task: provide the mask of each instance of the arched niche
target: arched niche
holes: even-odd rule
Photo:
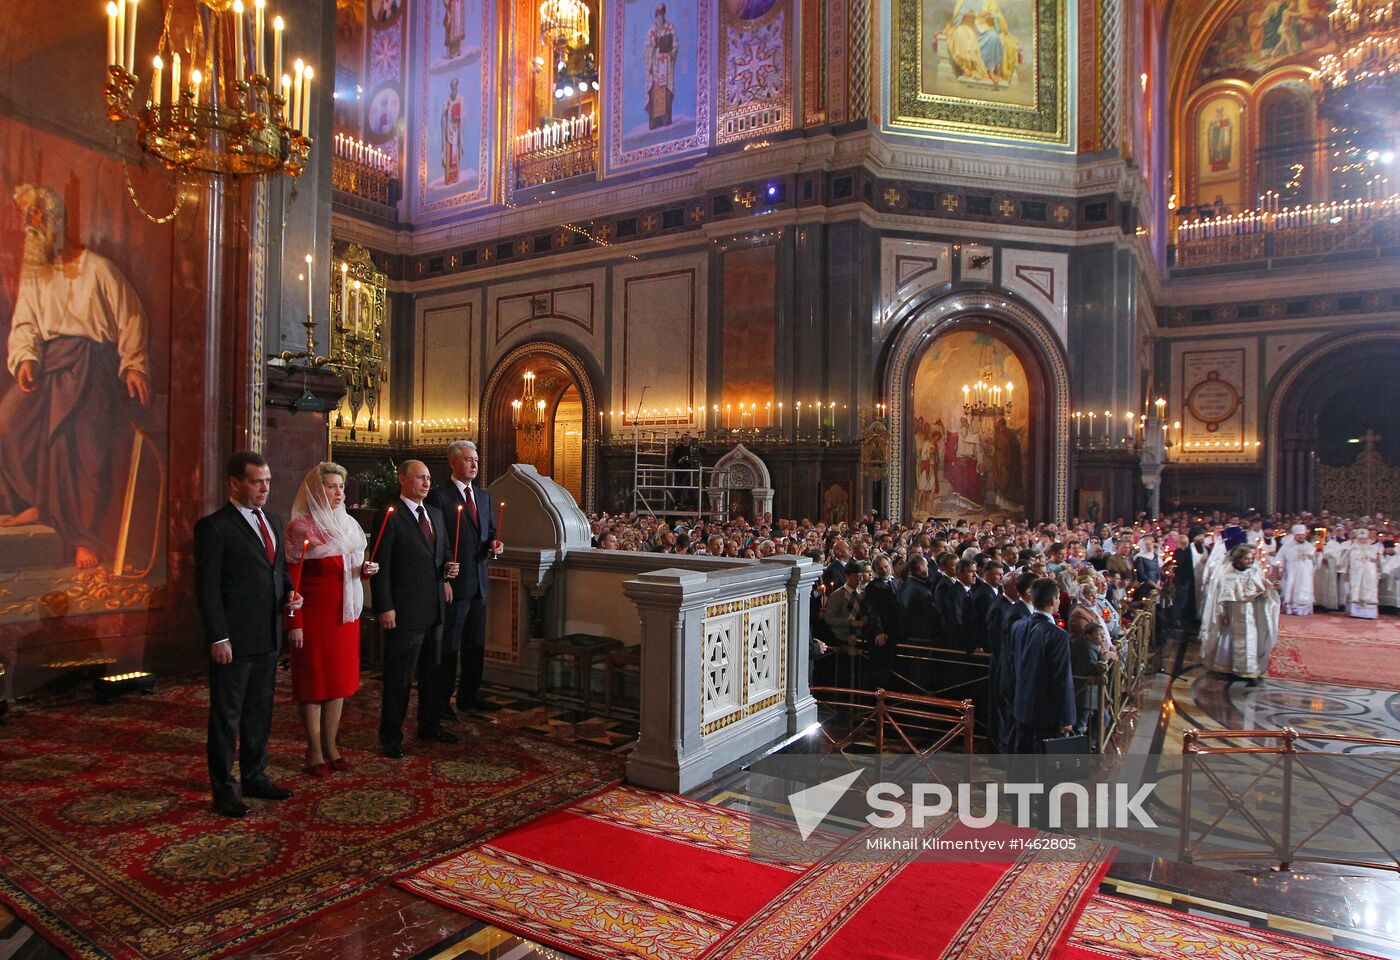
[[[578,355],[557,344],[540,341],[518,345],[498,361],[484,385],[481,425],[481,444],[488,482],[504,474],[510,465],[517,462],[533,464],[543,476],[566,472],[562,463],[556,472],[554,462],[563,439],[555,437],[556,429],[565,426],[582,434],[577,441],[581,472],[579,506],[587,513],[594,509],[597,467],[598,409],[592,377]],[[525,373],[535,374],[536,396],[545,403],[546,426],[537,436],[516,429],[512,416],[512,402],[520,398]],[[572,411],[581,406],[581,416],[569,416],[565,425],[558,416],[562,410]]]
[[[1064,352],[1050,323],[1031,308],[1009,295],[988,291],[962,291],[917,301],[908,308],[884,357],[882,376],[890,406],[890,449],[886,508],[892,520],[918,519],[910,515],[916,483],[918,440],[916,433],[915,382],[920,363],[930,346],[946,334],[969,332],[989,335],[1004,345],[1025,373],[1028,413],[1021,455],[1025,465],[1024,515],[1034,520],[1064,519],[1068,513],[1069,434],[1068,418],[1070,403],[1068,368]],[[975,378],[977,371],[970,370],[959,385]]]
[[[1400,333],[1377,331],[1345,336],[1301,352],[1281,374],[1270,395],[1268,411],[1267,506],[1270,511],[1317,512],[1320,508],[1319,468],[1325,461],[1336,467],[1348,458],[1346,446],[1350,439],[1369,427],[1381,435],[1380,453],[1387,462],[1400,466],[1400,383],[1393,372],[1400,368]]]

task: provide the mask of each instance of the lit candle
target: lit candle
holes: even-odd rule
[[[289,116],[289,106],[291,98],[291,78],[287,75],[283,73],[281,81],[282,95],[281,118],[284,123],[288,122]]]
[[[294,75],[290,125],[295,129],[300,130],[301,109],[305,74],[305,62],[299,58],[294,63]]]
[[[1110,430],[1112,415],[1110,411],[1106,410],[1104,412],[1104,438],[1106,442],[1111,439]]]
[[[361,281],[357,279],[353,284],[354,294],[352,310],[354,318],[354,334],[357,338],[360,336],[361,316],[363,309],[363,297]]]
[[[151,91],[151,102],[154,109],[159,110],[162,103],[162,81],[163,61],[159,55],[153,57],[152,63],[153,69]]]
[[[310,543],[309,539],[304,539],[302,553],[293,571],[293,576],[292,593],[299,593],[302,571]]]
[[[465,505],[458,503],[453,545],[453,563],[458,563],[458,549],[460,541],[460,529],[461,515]],[[471,487],[467,487],[467,496],[472,496]]]
[[[342,261],[341,265],[341,281],[340,300],[341,326],[347,325],[348,281],[348,264]]]
[[[304,85],[302,93],[302,115],[300,128],[309,138],[311,129],[312,113],[312,103],[311,86],[314,75],[314,69],[310,66],[306,66],[304,74]]]
[[[313,262],[313,256],[309,252],[305,257],[305,261],[307,265],[306,276],[308,291],[308,320],[313,318],[313,284],[311,267]]]
[[[199,104],[200,96],[200,90],[203,78],[201,73],[197,68],[192,70],[190,76],[192,88],[192,100],[195,105]]]
[[[233,26],[234,38],[234,74],[235,82],[241,82],[246,74],[244,55],[244,39],[243,18],[244,8],[242,0],[233,0],[232,9],[234,16]]]
[[[107,65],[115,65],[118,61],[118,23],[119,13],[117,4],[109,0],[106,6],[108,21],[107,46]]]
[[[265,59],[265,12],[266,0],[254,0],[254,72],[260,76],[266,76]]]
[[[182,93],[181,80],[181,59],[179,53],[172,53],[171,76],[171,93],[172,107],[178,106],[181,100]]]
[[[370,554],[369,562],[373,562],[382,539],[384,531],[390,516],[394,513],[395,507],[391,505],[387,507],[385,514],[378,532],[376,538],[375,542]]]
[[[281,16],[275,16],[273,22],[274,33],[273,40],[274,58],[273,56],[274,69],[273,76],[275,77],[283,75],[282,66],[282,32],[286,26]],[[289,85],[284,82],[284,88]]]
[[[129,0],[130,11],[127,17],[126,30],[126,49],[124,65],[128,70],[134,73],[135,59],[135,45],[137,22],[138,0]]]
[[[116,56],[113,62],[126,70],[126,64],[124,60],[126,29],[126,9],[127,3],[123,0],[116,0],[117,15],[116,28]]]
[[[499,502],[497,522],[496,523],[496,533],[495,540],[499,542],[503,541],[504,519],[506,508],[506,501],[503,500]]]

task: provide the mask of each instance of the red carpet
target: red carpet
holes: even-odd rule
[[[1363,620],[1336,613],[1302,617],[1284,616],[1280,618],[1279,638],[1272,655],[1268,676],[1289,680],[1323,682],[1342,685],[1400,691],[1400,621],[1390,615],[1374,620]]]
[[[1068,940],[1055,952],[1053,960],[1270,960],[1371,960],[1368,955],[1306,940],[1103,895],[1092,896]]]
[[[1050,956],[1106,870],[1108,849],[1099,849],[1084,863],[1065,863],[1029,853],[1016,863],[919,863],[906,858],[882,864],[828,857],[815,864],[780,866],[748,860],[749,820],[744,814],[666,794],[618,786],[475,847],[398,882],[407,889],[506,929],[591,960],[797,960],[900,960],[917,957],[1041,960]],[[918,833],[955,839],[963,828],[954,823]]]
[[[214,956],[286,927],[479,840],[615,781],[622,774],[620,757],[532,736],[506,733],[479,721],[460,721],[461,746],[424,745],[408,740],[409,757],[395,762],[377,755],[378,685],[370,683],[346,704],[341,745],[355,769],[321,781],[300,774],[303,750],[300,723],[282,675],[272,742],[272,778],[297,792],[286,802],[250,801],[254,811],[243,820],[228,820],[210,812],[204,749],[208,697],[203,683],[170,685],[158,694],[101,706],[91,702],[11,712],[0,731],[0,897],[72,957],[199,958]]]

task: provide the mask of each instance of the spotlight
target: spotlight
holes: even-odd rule
[[[585,80],[579,82],[578,89],[580,93],[585,93],[589,88],[589,83]]]
[[[565,97],[570,97],[574,96],[575,92],[574,88],[570,85],[566,85],[563,89],[563,93]]]
[[[1393,151],[1387,151],[1381,154],[1380,159],[1382,163],[1389,164],[1394,161],[1395,155]]]
[[[556,99],[562,99],[564,95],[564,92],[562,88],[556,88],[554,91],[554,95]]]
[[[767,194],[769,197],[773,197],[777,195],[778,189],[775,185],[770,185],[767,189]]]
[[[99,703],[108,703],[124,695],[134,693],[150,694],[156,691],[156,674],[144,671],[134,671],[125,673],[101,677],[94,681],[94,692]]]

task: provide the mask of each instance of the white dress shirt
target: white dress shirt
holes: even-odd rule
[[[236,508],[257,535],[261,543],[263,534],[258,517],[254,515],[254,508],[249,508],[236,501],[230,500],[231,504]],[[267,520],[264,511],[262,523],[266,525],[267,535],[275,551],[277,544],[276,536],[272,529],[272,525]],[[260,507],[258,512],[262,512]]]

